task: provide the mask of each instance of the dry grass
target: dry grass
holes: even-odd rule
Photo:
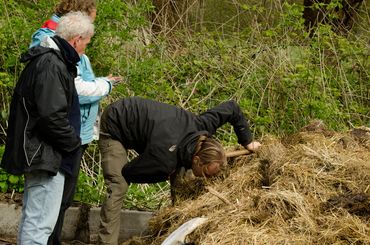
[[[223,244],[370,244],[370,130],[365,128],[342,134],[331,132],[322,127],[306,127],[298,133],[284,139],[266,138],[262,149],[257,155],[240,157],[230,162],[230,167],[224,176],[200,184],[201,191],[194,191],[192,196],[181,196],[181,201],[175,206],[162,209],[152,219],[150,225],[153,235],[150,239],[130,241],[123,244],[159,244],[173,231],[191,218],[204,216],[208,218],[207,223],[188,236],[188,240],[196,244],[212,245]]]

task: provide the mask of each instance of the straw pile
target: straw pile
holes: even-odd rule
[[[207,217],[208,221],[187,237],[188,243],[206,245],[243,244],[370,244],[370,128],[359,128],[345,134],[340,134],[326,130],[324,125],[314,123],[304,128],[298,133],[283,139],[268,138],[263,140],[263,147],[257,154],[236,158],[229,162],[230,167],[224,176],[206,182],[199,186],[201,190],[192,191],[198,196],[183,197],[175,206],[162,209],[152,219],[150,225],[153,236],[145,240],[136,238],[124,244],[159,244],[182,224],[194,217]]]

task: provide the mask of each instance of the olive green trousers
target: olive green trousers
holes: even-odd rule
[[[107,195],[102,205],[100,215],[100,225],[98,235],[98,244],[117,245],[119,237],[121,219],[121,210],[124,197],[128,189],[128,185],[121,173],[123,167],[127,162],[127,152],[123,145],[118,141],[111,138],[109,134],[104,133],[104,121],[102,121],[100,137],[99,142],[99,146],[102,158],[102,167],[105,184],[107,188]]]

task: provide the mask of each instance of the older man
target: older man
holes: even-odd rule
[[[94,27],[89,17],[81,12],[73,12],[62,17],[59,24],[54,37],[50,37],[44,40],[45,44],[31,49],[21,57],[21,62],[28,62],[16,85],[12,99],[9,119],[6,146],[1,165],[8,172],[14,174],[24,174],[25,180],[22,214],[19,228],[18,243],[23,245],[32,244],[46,244],[57,220],[63,192],[65,175],[70,174],[78,158],[81,141],[79,136],[80,126],[80,114],[78,98],[74,84],[74,79],[77,73],[76,64],[80,59],[78,55],[84,53],[86,47],[94,33]]]

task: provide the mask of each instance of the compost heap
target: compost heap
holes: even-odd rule
[[[189,183],[183,189],[183,195],[178,198],[176,205],[161,210],[150,220],[150,231],[153,235],[145,240],[135,238],[123,244],[159,244],[182,224],[194,217],[207,217],[208,221],[186,237],[188,244],[217,245],[234,244],[370,244],[370,129],[365,127],[355,129],[347,133],[337,133],[326,130],[322,123],[305,126],[300,132],[283,139],[267,138],[263,140],[263,146],[257,154],[238,157],[229,161],[229,167],[224,175],[207,181],[196,179],[193,186]]]

